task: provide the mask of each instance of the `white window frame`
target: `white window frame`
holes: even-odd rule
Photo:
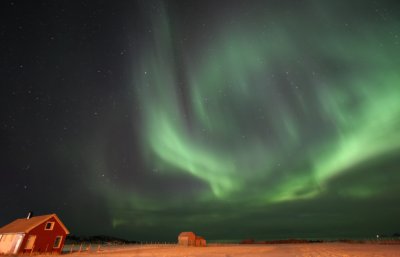
[[[63,236],[56,236],[55,240],[54,241],[53,248],[56,249],[60,248],[62,242]],[[54,244],[56,243],[58,238],[60,238],[57,246]]]
[[[54,228],[54,226],[55,222],[47,222],[45,225],[45,230],[53,230]],[[48,224],[52,224],[50,226],[50,228],[47,228]]]

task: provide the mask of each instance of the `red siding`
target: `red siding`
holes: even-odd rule
[[[54,217],[53,217],[39,225],[33,229],[27,234],[26,234],[20,247],[19,253],[28,253],[32,252],[41,253],[60,253],[64,245],[66,237],[66,232]],[[30,235],[36,235],[36,239],[35,241],[33,250],[24,249],[27,241]],[[55,240],[57,236],[62,236],[62,240],[59,248],[53,248]],[[45,230],[45,226],[47,222],[55,222],[54,226],[52,230]]]
[[[181,233],[178,237],[178,243],[180,244],[187,245],[192,246],[190,245],[195,245],[195,243],[196,235],[192,232],[188,232],[184,233]],[[187,240],[187,241],[185,240],[186,238]]]

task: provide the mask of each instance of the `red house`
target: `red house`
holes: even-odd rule
[[[0,254],[11,254],[34,253],[61,253],[63,247],[65,242],[66,236],[69,232],[65,226],[57,216],[56,214],[52,214],[32,217],[31,213],[29,213],[27,218],[18,219],[0,228]]]
[[[192,232],[181,232],[178,237],[178,244],[181,245],[187,246],[191,246],[195,245],[196,235]]]
[[[206,246],[206,241],[203,237],[195,235],[195,233],[191,232],[183,232],[179,234],[178,239],[178,243],[179,245],[188,246]]]

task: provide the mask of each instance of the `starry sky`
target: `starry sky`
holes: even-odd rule
[[[326,0],[210,1],[2,1],[0,10],[1,132],[0,227],[32,210],[36,214],[57,213],[74,235],[111,235],[133,240],[174,241],[179,231],[194,231],[210,240],[305,238],[371,238],[378,234],[390,235],[400,231],[400,65],[400,4],[396,1],[330,1]]]

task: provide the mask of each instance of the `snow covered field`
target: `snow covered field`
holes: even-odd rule
[[[77,256],[94,257],[104,257],[108,256],[113,257],[201,257],[265,257],[343,257],[384,257],[391,256],[396,257],[400,256],[400,245],[361,244],[335,243],[316,243],[312,244],[288,244],[266,245],[213,245],[205,247],[183,247],[171,245],[166,245],[156,246],[156,245],[113,247],[104,247],[98,252],[93,248],[90,252],[72,253],[63,254],[71,257]]]

